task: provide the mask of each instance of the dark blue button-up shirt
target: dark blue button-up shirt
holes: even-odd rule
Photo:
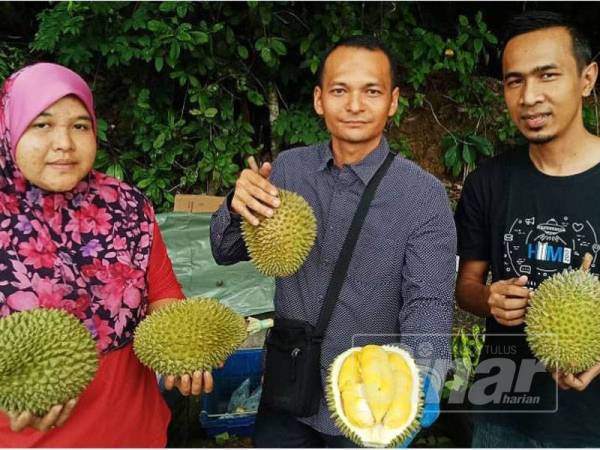
[[[412,352],[420,366],[434,367],[439,383],[449,367],[451,355],[449,341],[452,323],[456,258],[456,233],[452,214],[444,187],[437,179],[408,160],[397,155],[378,188],[359,236],[343,288],[332,315],[323,341],[321,360],[323,384],[329,367],[335,357],[352,346],[397,342]],[[301,269],[295,275],[277,279],[274,303],[276,314],[287,318],[303,320],[316,324],[333,269],[364,189],[389,152],[387,141],[383,138],[378,147],[359,163],[339,167],[335,166],[329,143],[283,151],[274,162],[270,180],[275,186],[296,192],[303,196],[314,210],[317,222],[317,240]],[[211,224],[211,240],[214,258],[219,264],[230,264],[249,259],[240,231],[240,216],[231,212],[226,201],[213,216]],[[341,434],[333,422],[323,398],[318,415],[301,420],[321,432],[332,435]]]

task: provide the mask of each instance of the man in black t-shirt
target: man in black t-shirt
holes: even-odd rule
[[[591,61],[591,50],[585,39],[560,16],[553,13],[531,11],[513,18],[508,26],[502,61],[505,100],[512,120],[529,143],[529,147],[508,152],[485,162],[467,178],[456,214],[460,263],[455,297],[462,309],[486,318],[486,340],[473,386],[465,397],[474,410],[474,447],[600,446],[600,364],[580,374],[551,373],[531,354],[524,336],[524,319],[529,299],[542,281],[562,270],[579,267],[585,254],[592,254],[591,272],[600,273],[600,200],[600,139],[584,129],[581,100],[592,92],[599,71],[596,63]],[[493,276],[491,285],[485,285],[489,270]]]

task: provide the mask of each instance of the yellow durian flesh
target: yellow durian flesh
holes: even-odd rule
[[[370,345],[362,348],[352,348],[338,356],[331,365],[327,383],[327,400],[330,411],[337,425],[344,434],[358,444],[369,447],[393,447],[401,443],[417,429],[422,411],[422,388],[418,370],[411,356],[403,350],[394,346],[378,346]]]

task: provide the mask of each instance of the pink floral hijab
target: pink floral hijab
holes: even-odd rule
[[[138,190],[120,181],[93,170],[71,191],[62,193],[47,192],[29,183],[15,165],[15,153],[18,142],[32,120],[55,102],[70,94],[80,99],[90,114],[95,131],[95,116],[91,91],[83,79],[71,70],[57,64],[39,63],[24,68],[7,79],[0,90],[0,319],[14,312],[37,308],[61,308],[74,314],[85,324],[96,339],[98,348],[105,352],[122,347],[131,341],[136,324],[145,316],[147,305],[146,277],[155,219],[151,204]]]

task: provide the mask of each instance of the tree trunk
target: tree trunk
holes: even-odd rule
[[[279,146],[278,141],[275,136],[273,132],[273,125],[279,115],[279,110],[278,95],[275,83],[270,82],[267,87],[268,104],[269,112],[270,134],[270,147],[271,155],[273,160],[276,158],[279,152]]]

